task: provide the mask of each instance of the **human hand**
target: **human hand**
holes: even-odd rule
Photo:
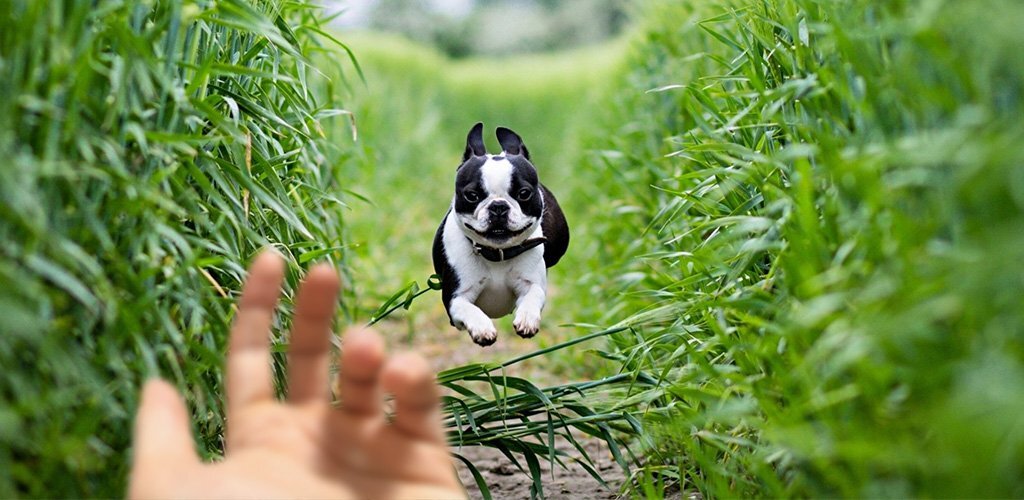
[[[341,404],[335,407],[330,401],[329,364],[331,327],[340,282],[330,266],[314,266],[299,289],[288,356],[289,380],[287,401],[279,401],[274,398],[269,357],[269,332],[283,277],[283,263],[275,253],[265,251],[252,264],[230,337],[227,361],[227,448],[224,460],[206,465],[200,461],[193,448],[188,413],[177,391],[168,383],[154,379],[145,385],[136,421],[134,457],[129,489],[131,498],[243,498],[318,497],[347,498],[465,498],[447,450],[441,421],[438,389],[426,361],[416,354],[399,354],[385,360],[383,340],[369,330],[350,331],[344,336],[337,387]],[[383,392],[393,394],[394,416],[385,418]]]

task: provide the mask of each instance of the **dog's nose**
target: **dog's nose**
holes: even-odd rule
[[[488,212],[493,216],[498,217],[502,217],[508,214],[510,210],[510,205],[506,201],[502,200],[497,200],[488,205]]]

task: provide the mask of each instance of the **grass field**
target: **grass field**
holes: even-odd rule
[[[336,113],[325,80],[307,63],[322,47],[315,12],[299,2],[225,0],[203,8],[194,3],[68,2],[60,7],[33,1],[4,2],[0,10],[0,153],[5,159],[0,166],[0,367],[0,497],[119,497],[124,493],[131,424],[139,386],[147,376],[163,375],[188,394],[200,451],[208,458],[222,453],[223,423],[220,367],[234,300],[247,264],[257,250],[272,244],[287,257],[291,284],[312,260],[341,260],[341,203],[337,194],[337,155],[320,140],[320,126]]]
[[[1021,176],[1024,103],[1024,61],[1018,53],[1024,9],[1011,2],[832,2],[792,1],[719,1],[651,7],[645,39],[627,62],[627,81],[642,81],[648,93],[620,92],[595,170],[630,187],[593,200],[630,207],[627,214],[599,219],[611,268],[594,282],[614,283],[605,319],[635,325],[635,338],[618,338],[623,369],[645,369],[663,374],[666,385],[634,396],[647,405],[649,429],[658,444],[648,450],[641,490],[651,496],[672,485],[710,497],[754,496],[867,497],[1021,496],[1024,449],[1020,412],[1024,378],[1024,278],[1018,265],[1024,229]]]
[[[658,498],[667,489],[698,490],[703,496],[877,496],[1020,495],[1024,444],[1020,432],[1021,383],[1022,277],[1016,268],[1022,232],[1019,165],[1024,72],[1013,48],[1021,41],[1012,21],[1024,19],[1019,7],[1005,2],[795,2],[713,1],[690,6],[659,2],[642,10],[643,27],[623,54],[581,64],[555,56],[531,60],[532,86],[492,61],[455,63],[405,47],[372,43],[362,50],[367,66],[383,60],[383,75],[417,91],[387,89],[361,114],[386,116],[387,138],[377,137],[379,121],[363,126],[363,135],[383,141],[373,175],[392,162],[402,177],[445,140],[447,156],[425,181],[407,190],[389,178],[370,197],[399,199],[393,218],[410,221],[402,235],[416,240],[364,254],[375,269],[394,277],[388,253],[425,245],[435,216],[447,203],[446,170],[455,166],[466,124],[496,116],[529,138],[565,140],[574,150],[571,172],[546,170],[549,145],[534,150],[543,176],[569,203],[575,223],[572,260],[554,269],[556,322],[633,327],[602,354],[622,373],[658,374],[663,383],[623,401],[620,407],[647,416],[645,460],[635,472],[634,493]],[[584,350],[562,350],[545,357],[546,366],[567,377],[595,376],[610,367]],[[410,254],[384,293],[430,272],[424,254]],[[409,316],[435,318],[425,326],[444,328],[442,313],[417,302]],[[589,82],[568,78],[541,85],[547,74],[602,75]],[[544,114],[507,104],[541,102]],[[552,129],[569,112],[578,126]],[[420,212],[432,223],[417,235]],[[577,334],[578,330],[556,327],[554,336]],[[424,196],[434,205],[415,209]]]
[[[444,400],[452,444],[491,446],[517,459],[536,496],[544,492],[538,462],[565,458],[552,452],[554,439],[589,435],[611,444],[632,475],[624,494],[651,498],[696,492],[706,497],[1021,497],[1024,491],[1024,177],[1024,30],[1024,5],[1010,1],[728,0],[644,2],[634,32],[606,44],[561,53],[453,61],[407,41],[375,35],[341,34],[362,65],[362,80],[345,50],[325,42],[316,11],[298,2],[224,0],[204,7],[191,3],[70,2],[62,10],[23,0],[0,8],[0,176],[0,367],[0,497],[119,496],[123,491],[129,428],[141,379],[158,372],[186,390],[202,454],[211,459],[222,452],[221,356],[243,268],[257,249],[272,244],[288,256],[290,284],[314,261],[333,260],[347,278],[342,321],[365,322],[388,297],[430,276],[429,241],[452,196],[452,180],[468,128],[477,121],[514,128],[527,141],[544,182],[559,196],[574,233],[568,257],[551,271],[552,291],[541,336],[530,343],[505,333],[497,350],[479,350],[451,332],[435,291],[390,315],[380,326],[396,343],[465,342],[470,353],[438,376],[456,394]]]

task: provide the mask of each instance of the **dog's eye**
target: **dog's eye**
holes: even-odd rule
[[[517,196],[518,201],[528,201],[532,197],[533,191],[528,188],[523,188],[518,191]]]
[[[468,190],[463,193],[464,197],[468,202],[473,203],[480,201],[480,194],[472,190]]]

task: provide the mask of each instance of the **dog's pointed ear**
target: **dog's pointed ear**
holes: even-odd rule
[[[516,155],[522,155],[528,160],[530,159],[528,150],[519,135],[507,128],[503,127],[497,127],[496,133],[499,143],[504,151],[509,154]]]
[[[474,156],[482,156],[486,155],[486,149],[483,140],[483,122],[478,122],[472,127],[467,136],[466,148],[463,157],[463,162]]]

